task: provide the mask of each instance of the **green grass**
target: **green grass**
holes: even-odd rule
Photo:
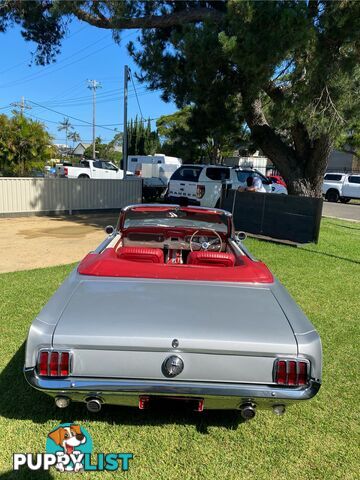
[[[27,386],[21,375],[24,352],[23,344],[31,321],[73,267],[67,266],[0,275],[0,337],[1,341],[0,408],[0,470],[7,473],[2,478],[36,478],[41,476],[26,472],[15,475],[11,472],[13,452],[44,452],[46,437],[49,431],[61,422],[76,421],[90,430],[96,452],[134,452],[129,472],[115,475],[133,479],[274,479],[359,479],[359,346],[360,292],[360,224],[323,219],[319,244],[297,248],[249,239],[245,241],[253,254],[265,261],[289,290],[317,328],[322,338],[324,355],[323,387],[313,400],[290,407],[284,417],[276,417],[269,411],[259,411],[255,420],[244,424],[234,412],[193,414],[166,412],[141,412],[135,409],[107,407],[96,416],[87,413],[84,406],[75,404],[63,411],[56,409],[52,400]],[[88,473],[81,478],[114,478],[115,474],[104,475]],[[40,478],[64,478],[53,472]]]

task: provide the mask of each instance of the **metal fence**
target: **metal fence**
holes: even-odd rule
[[[21,214],[54,213],[106,209],[118,209],[131,203],[142,203],[142,180],[137,178],[122,180],[105,180],[50,178],[0,178],[0,216]]]
[[[322,210],[323,200],[318,198],[298,197],[298,196],[253,192],[239,192],[235,190],[224,190],[222,197],[222,208],[232,212],[236,230],[241,230],[245,232],[281,240],[289,241],[301,244],[302,243],[318,242]]]

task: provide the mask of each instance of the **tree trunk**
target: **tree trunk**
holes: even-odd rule
[[[320,198],[322,194],[322,190],[323,176],[325,172],[328,158],[331,148],[331,138],[327,135],[323,135],[315,139],[310,139],[306,130],[305,126],[299,123],[293,126],[291,133],[293,141],[293,147],[290,147],[269,125],[264,115],[260,99],[256,99],[249,102],[244,102],[246,118],[247,123],[251,131],[251,135],[256,144],[260,147],[263,152],[273,163],[283,177],[287,185],[289,194]]]

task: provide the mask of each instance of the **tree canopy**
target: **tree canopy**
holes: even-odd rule
[[[249,146],[249,136],[243,125],[232,122],[228,126],[223,123],[219,126],[217,123],[212,129],[210,126],[213,122],[207,120],[205,116],[193,111],[194,107],[188,106],[172,114],[161,116],[157,121],[157,128],[161,143],[161,149],[163,153],[181,158],[186,163],[195,163],[199,162],[212,163],[220,163],[225,156],[232,156],[234,151],[244,146]]]
[[[152,132],[150,118],[147,122],[145,127],[145,121],[139,120],[137,116],[133,122],[132,119],[128,125],[128,155],[153,155],[158,152],[160,147],[160,143],[157,131],[153,131]]]
[[[209,132],[217,128],[230,132],[245,121],[252,139],[275,164],[287,181],[291,193],[320,196],[322,179],[330,149],[341,133],[358,118],[360,107],[360,71],[359,64],[360,42],[360,2],[353,0],[341,0],[334,2],[315,0],[300,2],[295,0],[253,1],[148,1],[67,1],[27,2],[16,0],[2,2],[0,27],[3,31],[13,23],[21,24],[24,37],[38,43],[36,61],[41,64],[54,60],[66,31],[69,19],[75,17],[98,28],[112,29],[115,40],[120,41],[121,29],[141,29],[137,44],[129,43],[129,51],[141,69],[140,80],[147,82],[151,89],[162,89],[164,100],[174,100],[180,109],[191,105],[192,122],[202,122]]]
[[[0,169],[3,175],[8,176],[29,176],[33,170],[43,170],[45,164],[51,157],[54,152],[52,145],[52,138],[45,129],[42,123],[29,119],[19,113],[10,118],[5,115],[0,115]]]

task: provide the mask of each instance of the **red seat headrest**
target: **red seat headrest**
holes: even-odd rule
[[[149,263],[164,263],[164,255],[162,250],[157,248],[135,247],[120,247],[116,253],[119,259],[130,261]]]
[[[235,256],[230,253],[221,252],[205,251],[194,251],[189,253],[187,260],[187,264],[198,265],[210,266],[214,266],[235,267]]]

